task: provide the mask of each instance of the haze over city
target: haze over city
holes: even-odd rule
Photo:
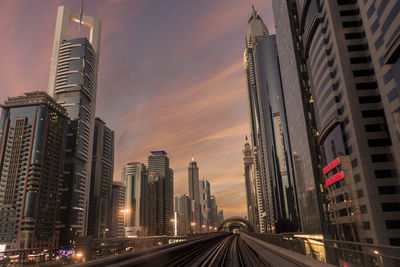
[[[101,18],[102,26],[96,115],[105,120],[110,127],[115,130],[116,147],[114,173],[114,180],[120,180],[120,173],[123,164],[130,161],[146,162],[149,151],[161,149],[168,151],[174,173],[174,183],[175,193],[187,193],[187,166],[193,155],[199,165],[201,178],[205,177],[212,185],[212,192],[217,198],[219,207],[223,209],[226,217],[234,215],[246,216],[242,150],[245,135],[250,133],[247,94],[243,68],[244,33],[253,3],[270,31],[274,32],[272,12],[269,1],[151,1],[126,1],[122,0],[100,1],[84,1],[84,14]],[[81,0],[57,1],[17,1],[0,1],[0,8],[2,40],[0,44],[0,54],[2,61],[0,72],[0,101],[4,102],[9,96],[16,96],[24,92],[35,90],[47,91],[47,87],[57,7],[64,4],[79,11]],[[83,26],[81,32],[87,31]]]

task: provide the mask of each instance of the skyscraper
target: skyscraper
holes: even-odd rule
[[[186,194],[184,195],[175,195],[174,202],[174,229],[177,234],[189,234],[191,231],[190,219],[191,207],[191,201],[189,197],[190,196]]]
[[[299,230],[300,225],[297,198],[288,131],[286,117],[284,98],[282,89],[275,35],[269,35],[266,27],[258,14],[254,9],[248,24],[246,35],[245,67],[248,83],[252,128],[253,147],[256,153],[256,167],[259,175],[258,179],[261,187],[262,199],[257,201],[263,203],[263,210],[259,212],[260,227],[260,231],[271,231],[288,231],[292,232]],[[283,229],[282,225],[290,226]]]
[[[244,170],[244,174],[246,190],[247,209],[248,215],[248,219],[254,230],[255,229],[259,229],[258,216],[257,200],[256,177],[256,172],[254,162],[254,158],[253,151],[249,142],[247,136],[246,137],[243,152]],[[260,192],[257,193],[260,194]]]
[[[282,87],[284,95],[287,119],[293,162],[299,205],[299,209],[301,216],[302,232],[309,234],[323,233],[323,227],[327,227],[324,222],[323,199],[325,199],[321,190],[322,177],[320,168],[321,164],[321,160],[318,156],[318,139],[311,90],[308,81],[307,69],[303,54],[303,46],[301,41],[300,26],[297,14],[296,0],[278,0],[272,2],[273,9],[276,28],[276,37],[278,54],[283,56],[279,58],[279,64],[282,77]]]
[[[199,182],[200,196],[200,203],[201,223],[201,228],[202,232],[208,232],[208,231],[210,224],[210,207],[211,203],[210,194],[210,183],[204,178]]]
[[[125,187],[124,183],[120,182],[113,182],[112,187],[112,199],[111,220],[112,222],[110,226],[111,236],[117,238],[124,238],[125,236],[124,222],[124,218],[126,214],[125,203]]]
[[[109,216],[111,207],[112,190],[114,163],[114,132],[109,128],[105,124],[101,119],[96,118],[95,123],[94,139],[91,176],[90,187],[89,209],[88,228],[88,235],[96,237],[105,237],[110,228],[111,220]]]
[[[157,209],[162,210],[163,215],[160,222],[161,224],[161,234],[172,234],[172,226],[171,221],[174,217],[173,210],[173,172],[169,165],[169,159],[165,151],[151,151],[151,154],[148,158],[148,174],[155,178],[149,179],[150,183],[153,183],[158,181],[158,185],[154,184],[152,190],[154,191],[158,188],[157,198],[159,208]],[[150,207],[151,209],[155,207]]]
[[[61,217],[64,225],[63,244],[70,244],[76,236],[85,236],[87,232],[87,227],[92,157],[95,115],[97,73],[98,69],[100,36],[101,23],[98,19],[84,15],[61,5],[58,10],[53,48],[52,62],[50,68],[48,91],[50,95],[54,97],[59,104],[65,107],[71,120],[68,127],[68,137],[64,173],[64,182],[62,186]],[[70,39],[67,35],[70,22],[80,23],[90,28],[90,37],[88,41],[85,37]]]
[[[148,178],[147,170],[145,165],[141,163],[137,162],[128,163],[123,166],[121,179],[124,183],[126,187],[125,200],[125,237],[139,236],[144,236],[147,232],[146,220],[147,204]]]
[[[199,178],[199,169],[197,165],[197,163],[192,157],[192,161],[189,163],[188,172],[188,176],[189,196],[192,201],[192,203],[191,222],[193,226],[193,230],[196,232],[200,232],[201,228],[201,214],[200,201]]]
[[[58,211],[59,187],[63,178],[62,173],[65,147],[67,124],[67,114],[65,109],[56,103],[54,99],[49,96],[44,92],[31,92],[18,97],[9,98],[1,107],[3,108],[0,123],[0,181],[2,185],[0,191],[0,243],[6,244],[6,249],[49,248],[58,246],[60,225],[57,217]]]
[[[324,167],[325,188],[328,192],[330,219],[332,223],[331,231],[337,239],[387,245],[400,245],[399,180],[398,160],[399,156],[396,116],[398,102],[398,70],[396,38],[400,29],[399,23],[399,1],[357,1],[351,0],[329,1],[308,1],[306,6],[301,6],[301,1],[297,1],[298,7],[302,7],[299,17],[301,38],[304,45],[304,55],[307,65],[313,102],[315,108],[319,146]]]

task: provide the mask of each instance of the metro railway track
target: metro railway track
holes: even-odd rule
[[[114,267],[131,266],[195,266],[204,267],[209,266],[213,267],[238,266],[300,266],[290,262],[286,259],[282,258],[281,263],[269,262],[267,257],[258,254],[264,254],[257,247],[241,238],[239,234],[222,234],[216,236],[189,241],[170,246],[162,247],[151,250],[141,253],[134,253],[129,257],[112,258],[108,259],[98,260],[79,265],[83,267],[96,266],[110,266]]]

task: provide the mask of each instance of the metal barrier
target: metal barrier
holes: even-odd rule
[[[275,245],[305,255],[323,262],[325,262],[343,267],[379,267],[377,266],[391,267],[400,266],[400,247],[370,244],[365,243],[342,241],[320,238],[314,235],[286,234],[265,234],[248,232],[246,234]]]

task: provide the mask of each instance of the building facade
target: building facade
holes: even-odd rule
[[[90,184],[89,210],[88,225],[88,236],[101,237],[107,237],[109,234],[111,219],[109,216],[111,208],[112,190],[114,163],[114,131],[107,127],[104,121],[96,117],[95,124],[92,165],[92,172]]]
[[[58,10],[53,47],[52,61],[51,61],[48,90],[50,95],[56,99],[57,103],[65,107],[71,120],[69,123],[66,156],[64,168],[64,182],[62,186],[62,193],[61,214],[62,222],[65,226],[62,235],[62,244],[72,245],[76,236],[86,236],[89,207],[90,184],[92,159],[96,97],[101,22],[97,18],[81,15],[68,7],[60,6]],[[90,28],[90,41],[84,37],[71,39],[67,36],[70,22],[80,23]]]
[[[113,182],[112,187],[112,196],[111,221],[110,229],[111,233],[111,237],[118,238],[124,238],[125,236],[124,217],[126,213],[125,204],[125,187],[124,183],[120,182]]]
[[[285,78],[281,80],[285,103],[287,122],[293,161],[293,165],[296,183],[296,189],[298,198],[302,232],[309,234],[316,234],[326,232],[324,220],[324,192],[320,190],[323,180],[321,173],[322,162],[318,152],[318,140],[311,89],[308,82],[308,77],[306,64],[304,59],[303,44],[301,41],[300,26],[297,7],[295,0],[278,0],[272,2],[276,29],[276,37],[278,54],[285,55],[279,58],[280,73]]]
[[[144,164],[137,162],[131,162],[133,163],[128,163],[123,166],[121,179],[124,183],[126,187],[125,200],[125,237],[132,237],[143,236],[147,234],[147,227],[146,222],[148,183],[148,175],[146,166]]]
[[[18,97],[9,98],[1,107],[3,108],[0,123],[0,181],[1,185],[0,194],[0,243],[5,245],[7,249],[51,248],[58,246],[60,230],[59,213],[58,214],[59,187],[63,178],[63,166],[67,129],[67,111],[45,92],[31,92]]]
[[[300,27],[316,116],[319,144],[326,179],[324,187],[329,191],[329,205],[328,210],[332,226],[331,230],[337,239],[387,245],[400,245],[399,194],[397,190],[399,186],[398,159],[399,155],[396,125],[396,107],[399,103],[395,93],[399,91],[397,84],[398,77],[396,53],[391,52],[392,46],[396,46],[395,36],[399,31],[398,1],[361,1],[349,0],[327,1],[298,1],[297,5],[299,12]]]

